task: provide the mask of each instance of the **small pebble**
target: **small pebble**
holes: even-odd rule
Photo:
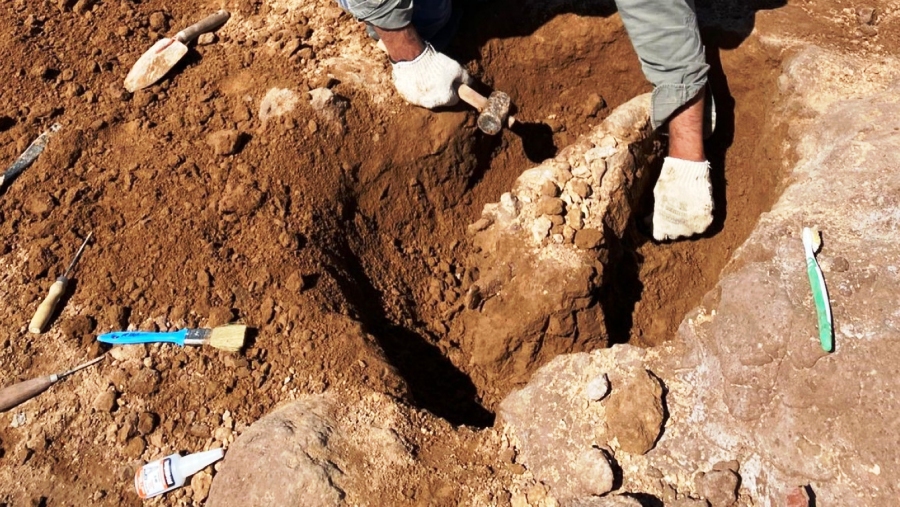
[[[538,212],[542,214],[551,216],[558,215],[562,215],[565,209],[565,202],[558,198],[543,197],[538,204]]]
[[[481,218],[468,226],[468,232],[471,234],[482,231],[488,228],[493,222],[493,220],[486,218]]]
[[[605,240],[601,231],[594,229],[583,229],[576,232],[575,237],[575,245],[581,249],[591,249],[598,248],[604,244]]]
[[[216,42],[217,38],[216,34],[211,32],[205,33],[200,35],[197,40],[197,45],[208,45],[212,44]]]
[[[14,415],[11,422],[10,426],[13,428],[17,428],[25,425],[27,421],[27,415],[23,412],[19,412]]]
[[[163,12],[158,11],[153,13],[149,16],[149,24],[152,29],[156,31],[161,31],[166,30],[168,25],[166,17]]]
[[[862,25],[869,25],[874,24],[875,20],[875,9],[872,7],[861,7],[857,9],[857,22]]]
[[[155,414],[148,412],[143,412],[139,417],[138,424],[137,428],[141,435],[146,435],[151,433],[155,429],[157,421],[157,417]]]
[[[571,182],[570,184],[572,191],[576,195],[582,199],[586,198],[591,195],[591,188],[589,184],[583,180],[579,179]]]
[[[550,180],[545,180],[541,187],[541,195],[548,197],[554,198],[559,195],[559,188],[554,182]]]
[[[594,401],[600,401],[608,395],[610,390],[610,385],[607,374],[603,374],[597,376],[588,383],[585,392],[589,400]]]
[[[110,390],[105,391],[95,398],[93,405],[94,409],[99,412],[111,412],[115,406],[117,394],[114,390],[110,389]]]
[[[213,150],[215,154],[222,156],[234,154],[238,149],[240,141],[240,133],[235,130],[228,129],[215,132],[207,136],[207,143]]]
[[[123,452],[126,456],[130,458],[135,459],[139,458],[143,453],[146,448],[146,443],[143,438],[139,437],[134,437],[128,441]]]
[[[193,494],[193,500],[196,502],[202,502],[208,495],[212,480],[211,474],[205,471],[202,471],[192,476],[190,484],[191,490]]]

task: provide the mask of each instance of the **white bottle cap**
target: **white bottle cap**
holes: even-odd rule
[[[188,477],[196,473],[224,457],[224,451],[221,447],[207,451],[193,454],[181,457],[179,464],[179,468],[184,477]]]

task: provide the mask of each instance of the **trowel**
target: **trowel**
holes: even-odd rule
[[[216,30],[227,22],[231,14],[223,9],[216,13],[178,32],[174,38],[164,38],[158,41],[138,59],[126,77],[124,83],[126,89],[131,92],[148,87],[162,78],[186,53],[188,49],[186,44],[202,34]]]

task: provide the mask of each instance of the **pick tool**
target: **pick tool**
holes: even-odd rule
[[[46,297],[40,304],[30,322],[28,329],[30,333],[37,334],[43,333],[50,318],[69,281],[69,275],[82,254],[85,247],[92,236],[92,231],[87,236],[63,275],[60,276],[51,286]]]

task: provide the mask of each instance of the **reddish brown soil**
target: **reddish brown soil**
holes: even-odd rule
[[[524,127],[519,134],[488,139],[475,130],[473,115],[461,107],[438,114],[406,106],[394,98],[377,105],[363,87],[349,80],[334,82],[312,70],[341,51],[339,36],[361,30],[326,1],[306,7],[307,16],[278,38],[297,38],[315,52],[291,59],[265,46],[264,16],[288,12],[254,0],[234,1],[227,8],[259,29],[197,48],[162,83],[131,95],[120,84],[132,62],[162,34],[169,34],[198,17],[195,3],[28,2],[17,0],[0,3],[0,160],[11,161],[54,120],[64,126],[41,157],[0,196],[0,362],[3,384],[65,369],[101,352],[95,334],[131,325],[143,329],[213,326],[235,320],[257,329],[247,350],[235,356],[214,350],[151,346],[134,361],[107,361],[56,386],[42,396],[0,416],[0,505],[138,505],[130,480],[136,463],[170,452],[197,450],[210,444],[227,410],[238,432],[279,403],[303,393],[365,385],[412,401],[455,424],[490,425],[493,416],[479,404],[481,390],[446,358],[444,313],[458,294],[459,260],[465,257],[465,227],[529,165],[575,139],[622,102],[648,89],[618,17],[607,12],[547,13],[474,7],[452,52],[488,84],[511,93]],[[709,148],[718,175],[719,216],[708,239],[658,246],[633,237],[634,261],[621,268],[622,315],[614,338],[650,345],[668,338],[683,315],[713,285],[731,250],[740,244],[775,196],[782,149],[765,116],[774,94],[778,59],[752,40],[729,41],[724,50],[709,44],[721,125]],[[263,127],[256,116],[259,100],[273,85],[303,91],[325,85],[349,101],[344,130],[316,117],[305,98],[294,112]],[[33,310],[89,230],[95,234],[48,334],[37,336],[24,332]],[[483,459],[468,433],[458,439],[438,439],[424,454],[423,478],[451,450],[461,461]],[[423,479],[415,501],[456,504],[455,486]],[[217,156],[207,140],[225,128],[242,132],[238,154]],[[467,482],[466,474],[491,477],[489,466],[474,471],[448,470],[455,484]],[[111,389],[117,401],[109,411],[96,401]],[[151,25],[151,13],[166,12],[166,26]],[[839,37],[823,37],[827,43],[848,44]],[[807,20],[801,9],[792,10],[793,19]]]

